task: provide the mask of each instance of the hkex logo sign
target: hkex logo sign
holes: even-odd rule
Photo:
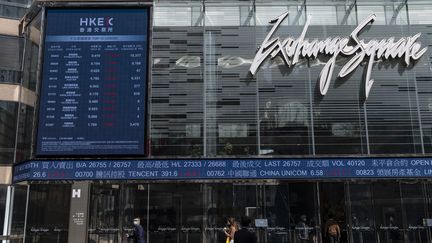
[[[80,21],[80,32],[94,33],[113,32],[114,21],[114,17],[81,17],[79,23]]]

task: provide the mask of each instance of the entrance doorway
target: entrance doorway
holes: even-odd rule
[[[321,217],[322,233],[323,231],[322,239],[324,243],[330,243],[330,234],[328,229],[332,227],[331,225],[336,223],[340,229],[340,243],[348,243],[349,234],[346,221],[347,215],[346,213],[347,209],[346,205],[345,188],[345,184],[341,182],[332,183],[328,182],[326,183],[320,183],[320,196],[319,200],[320,206]]]
[[[432,186],[429,182],[407,181],[385,181],[373,182],[369,181],[341,182],[300,182],[276,180],[264,181],[229,181],[214,183],[178,183],[92,183],[89,201],[89,226],[88,230],[89,242],[98,243],[116,243],[129,242],[124,236],[133,229],[132,218],[139,217],[146,234],[147,242],[156,243],[189,243],[193,242],[212,243],[224,243],[226,238],[222,230],[228,217],[234,217],[238,222],[243,215],[249,216],[252,220],[251,230],[256,234],[258,243],[326,243],[330,241],[326,235],[326,224],[331,218],[339,224],[341,231],[341,243],[418,243],[431,242],[431,230]],[[26,242],[57,242],[66,237],[71,186],[67,184],[31,184],[27,222]],[[44,207],[45,211],[39,209],[47,200],[56,207]]]
[[[321,231],[319,209],[317,197],[317,184],[312,182],[279,182],[274,185],[268,185],[264,187],[265,198],[264,217],[268,220],[269,224],[266,230],[266,239],[261,242],[304,243],[316,243],[320,242]]]

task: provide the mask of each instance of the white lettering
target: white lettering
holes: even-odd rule
[[[297,39],[289,37],[282,41],[280,37],[272,38],[273,34],[288,15],[288,12],[285,13],[270,22],[273,26],[261,45],[251,65],[250,70],[251,74],[255,76],[260,66],[270,56],[271,60],[277,56],[281,56],[285,63],[290,67],[299,62],[300,57],[307,58],[317,58],[318,54],[331,55],[330,59],[324,66],[320,74],[319,80],[320,94],[326,95],[331,82],[336,61],[337,55],[353,56],[342,68],[338,75],[340,77],[345,77],[355,70],[364,60],[367,56],[369,58],[366,70],[364,93],[367,99],[374,81],[371,77],[371,72],[375,60],[380,59],[387,59],[404,58],[405,64],[410,66],[410,59],[417,60],[426,52],[427,48],[421,49],[421,45],[415,41],[422,35],[419,33],[410,37],[404,37],[394,43],[394,36],[380,41],[374,39],[367,42],[359,38],[359,34],[367,25],[375,20],[376,16],[372,14],[363,20],[353,31],[349,37],[341,38],[340,37],[328,38],[324,40],[315,40],[309,41],[305,37],[312,16],[308,16],[302,32]]]
[[[101,17],[97,18],[80,18],[80,26],[87,26],[91,27],[93,26],[98,27],[102,27],[113,26],[113,22],[114,18],[110,17]]]
[[[72,189],[72,198],[80,198],[81,196],[81,189]]]

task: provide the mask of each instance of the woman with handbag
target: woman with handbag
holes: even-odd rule
[[[236,223],[235,218],[231,217],[230,216],[227,221],[226,227],[224,227],[224,232],[226,236],[226,242],[224,243],[233,243],[234,241],[234,236],[235,232],[239,229],[238,226],[237,221]]]

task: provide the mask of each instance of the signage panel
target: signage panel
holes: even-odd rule
[[[343,178],[430,178],[432,174],[432,158],[325,158],[323,159],[266,159],[188,160],[42,160],[27,161],[14,167],[14,182],[29,180],[122,180],[140,179],[173,180],[204,179],[320,179]]]
[[[409,37],[403,37],[397,40],[393,37],[386,39],[378,40],[374,39],[367,41],[361,39],[361,34],[365,28],[375,21],[376,15],[372,14],[361,21],[348,37],[339,37],[328,38],[324,40],[310,40],[306,38],[306,34],[309,27],[312,16],[307,17],[306,23],[300,36],[296,39],[292,37],[275,37],[274,35],[278,28],[290,12],[286,12],[269,22],[273,26],[259,48],[252,63],[249,71],[255,77],[260,67],[267,58],[271,59],[280,56],[288,67],[291,67],[300,61],[300,58],[311,58],[315,59],[320,55],[325,55],[330,56],[329,60],[324,66],[320,74],[319,81],[319,86],[321,95],[326,95],[330,85],[337,58],[343,56],[351,58],[342,68],[337,76],[341,78],[349,75],[363,62],[367,59],[366,73],[364,83],[364,93],[366,100],[375,81],[371,77],[373,65],[380,60],[403,59],[407,68],[412,62],[417,60],[427,51],[427,47],[423,48],[418,41],[421,35],[421,32]]]
[[[144,154],[145,108],[147,74],[148,36],[148,9],[48,9],[45,36],[43,71],[39,105],[39,117],[37,143],[37,155],[102,155],[125,154]]]
[[[88,230],[88,215],[89,201],[90,187],[90,183],[85,181],[79,181],[72,184],[71,198],[70,209],[69,215],[70,215],[69,221],[68,238],[68,242],[73,243],[84,243],[88,242],[88,238],[87,234]]]

